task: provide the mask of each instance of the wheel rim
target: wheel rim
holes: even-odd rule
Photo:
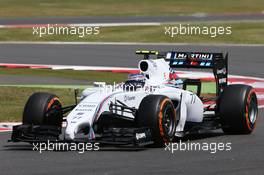
[[[62,113],[61,108],[61,104],[58,98],[53,98],[47,106],[45,114],[44,123],[52,124],[56,125],[61,126],[62,120],[62,116],[61,118]]]
[[[58,100],[54,101],[52,105],[48,108],[47,107],[46,116],[50,116],[52,114],[57,113],[55,112],[60,112],[61,109],[61,105],[59,101]]]
[[[252,95],[249,105],[248,110],[248,114],[249,120],[252,126],[253,124],[254,126],[255,121],[256,123],[257,115],[257,110],[258,106],[257,108],[256,98],[253,96]]]
[[[174,121],[175,119],[174,112],[171,106],[169,104],[167,105],[166,106],[163,112],[163,125],[165,132],[169,137],[173,137],[174,135],[175,125],[175,121]]]

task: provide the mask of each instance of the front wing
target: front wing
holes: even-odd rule
[[[26,125],[18,125],[13,127],[12,136],[10,141],[15,142],[29,142],[27,143],[45,142],[95,142],[106,145],[129,146],[136,147],[140,147],[148,145],[153,144],[151,137],[151,133],[149,128],[144,127],[140,128],[131,127],[127,128],[118,128],[112,127],[105,129],[103,129],[101,134],[97,136],[92,140],[88,140],[88,138],[78,138],[74,140],[70,140],[60,139],[61,132],[62,128],[54,126]]]

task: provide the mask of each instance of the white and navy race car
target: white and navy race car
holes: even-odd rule
[[[150,144],[157,146],[161,146],[166,143],[171,142],[176,138],[180,138],[192,133],[201,133],[210,130],[221,129],[227,134],[249,134],[254,130],[258,114],[258,107],[256,94],[251,86],[243,85],[228,85],[227,53],[225,56],[221,53],[209,53],[183,52],[171,51],[167,52],[147,51],[137,51],[136,53],[145,57],[138,64],[140,74],[131,74],[125,82],[112,86],[101,83],[97,83],[95,87],[85,89],[77,103],[63,108],[60,101],[57,96],[49,93],[41,92],[32,94],[26,104],[24,109],[22,125],[14,126],[11,140],[15,142],[21,141],[26,142],[34,142],[51,140],[56,141],[60,140],[64,141],[75,141],[81,138],[89,142],[99,142],[111,144],[140,146]],[[216,91],[215,96],[204,97],[201,93],[201,81],[198,79],[179,79],[175,70],[181,68],[189,68],[212,69],[215,77],[216,87]],[[186,90],[188,86],[193,86],[197,88],[195,92]],[[62,130],[62,123],[64,119],[66,122],[66,128]]]

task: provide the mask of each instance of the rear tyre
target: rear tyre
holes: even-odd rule
[[[249,134],[254,130],[258,116],[258,107],[257,98],[256,94],[251,86],[236,84],[238,85],[230,85],[226,87],[222,94],[220,98],[219,108],[219,112],[221,121],[222,129],[226,134]]]
[[[63,118],[62,110],[62,106],[57,96],[53,94],[43,92],[39,92],[31,95],[28,100],[25,106],[23,114],[23,124],[38,125],[46,125],[57,126],[61,127],[62,122]]]
[[[164,146],[164,143],[167,143],[172,141],[175,136],[176,126],[176,111],[172,102],[168,97],[160,95],[148,95],[142,100],[140,105],[139,108],[136,119],[137,126],[142,127],[146,127],[150,128],[153,141],[154,141],[154,146],[159,147]]]

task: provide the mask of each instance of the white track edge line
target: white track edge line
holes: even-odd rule
[[[264,44],[241,44],[221,43],[155,43],[149,42],[151,43],[137,42],[84,42],[72,42],[54,41],[0,41],[0,44],[29,44],[48,45],[133,45],[152,46],[190,46],[194,45],[201,46],[223,46],[242,47],[263,47],[264,45]]]

